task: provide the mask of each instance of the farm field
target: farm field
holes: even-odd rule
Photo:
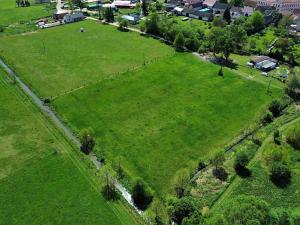
[[[0,158],[0,225],[15,224],[87,224],[136,224],[134,217],[129,214],[126,206],[119,202],[112,203],[106,202],[100,194],[99,185],[92,178],[85,166],[79,161],[79,157],[56,129],[48,122],[37,108],[33,106],[29,99],[13,85],[9,84],[4,76],[4,72],[0,69],[0,139],[1,143]]]
[[[10,24],[20,22],[18,21],[23,21],[39,19],[39,18],[49,16],[51,15],[51,11],[47,11],[45,7],[45,5],[35,5],[33,0],[29,2],[31,2],[31,6],[29,7],[16,7],[16,2],[13,0],[1,0],[0,3],[0,26],[6,26]]]
[[[40,96],[44,98],[48,98],[56,96],[85,85],[118,76],[122,73],[137,67],[141,67],[144,63],[161,57],[165,57],[174,54],[174,50],[156,40],[150,38],[146,39],[136,33],[130,32],[119,32],[115,27],[99,24],[93,21],[86,21],[82,22],[58,27],[54,29],[42,30],[30,35],[2,37],[0,44],[0,51],[4,58]],[[85,29],[85,33],[80,33],[81,26]],[[18,60],[15,59],[15,55],[18,55]]]
[[[176,55],[153,63],[135,72],[129,72],[114,79],[104,81],[60,97],[53,102],[53,106],[65,122],[76,132],[85,127],[93,127],[98,138],[98,150],[104,151],[105,156],[112,161],[121,157],[121,163],[130,177],[141,177],[160,194],[170,192],[172,177],[179,168],[190,167],[198,162],[200,157],[207,157],[225,145],[257,119],[261,112],[271,100],[281,95],[282,90],[274,87],[272,96],[267,95],[267,85],[245,79],[226,69],[224,78],[217,75],[219,67],[211,63],[201,61],[192,54],[175,53]]]
[[[300,214],[300,207],[299,209],[300,199],[299,187],[300,181],[300,165],[299,167],[300,152],[294,149],[284,141],[288,129],[300,123],[299,117],[288,124],[283,126],[278,130],[282,133],[281,145],[276,145],[273,140],[273,132],[266,138],[262,145],[258,150],[255,156],[248,167],[252,173],[251,177],[247,178],[243,178],[237,177],[222,197],[222,200],[217,203],[214,213],[218,212],[228,200],[239,195],[252,195],[264,200],[275,210],[280,210],[284,209],[290,212],[299,218]],[[290,185],[284,188],[279,188],[270,181],[268,167],[266,160],[266,154],[273,150],[279,152],[283,150],[287,152],[286,163],[290,166],[292,173],[292,180]]]

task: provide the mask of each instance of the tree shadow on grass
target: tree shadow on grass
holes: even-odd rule
[[[229,59],[230,60],[225,60],[224,58],[220,57],[215,57],[210,60],[210,61],[215,64],[220,66],[227,67],[231,69],[236,69],[238,68],[238,64],[234,63],[233,61]]]
[[[236,167],[235,170],[238,176],[242,178],[246,178],[251,177],[252,173],[251,170],[250,170],[246,167]]]

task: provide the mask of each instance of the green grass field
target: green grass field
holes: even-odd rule
[[[5,26],[22,21],[33,20],[52,15],[51,14],[51,11],[47,11],[45,7],[45,5],[34,5],[33,2],[35,1],[30,1],[32,6],[28,7],[16,7],[16,5],[15,0],[1,0],[0,3],[0,26]]]
[[[191,54],[177,54],[174,56],[148,65],[143,69],[136,72],[130,72],[114,79],[104,81],[90,87],[85,88],[59,98],[54,101],[54,107],[71,128],[77,132],[82,128],[91,126],[96,130],[100,149],[104,150],[107,157],[111,160],[121,157],[122,164],[130,175],[143,177],[158,193],[170,191],[170,182],[177,169],[191,166],[191,162],[197,162],[200,157],[207,157],[216,150],[223,147],[251,123],[265,107],[270,100],[281,93],[281,89],[274,89],[273,96],[268,96],[266,86],[257,82],[249,81],[227,70],[224,78],[217,75],[219,67],[209,63],[203,62]]]
[[[137,224],[135,217],[131,216],[129,209],[122,202],[107,203],[99,193],[99,184],[92,178],[91,173],[79,159],[79,156],[65,140],[59,132],[52,126],[29,100],[16,86],[8,84],[4,77],[4,73],[0,69],[0,140],[1,144],[0,157],[0,225],[12,224],[16,225],[23,224],[101,224],[105,225],[110,224]]]
[[[55,96],[90,83],[96,82],[116,76],[128,70],[139,67],[145,62],[158,58],[174,54],[173,49],[155,40],[143,38],[138,34],[131,32],[119,32],[116,27],[99,24],[93,21],[87,21],[40,31],[34,34],[22,36],[11,36],[2,38],[0,44],[0,54],[4,55],[6,59],[22,77],[40,96],[45,97]],[[80,33],[80,27],[85,28],[86,32]],[[17,54],[19,59],[14,59]]]

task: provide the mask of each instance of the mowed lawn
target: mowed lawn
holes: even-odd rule
[[[58,95],[84,85],[120,75],[119,73],[125,72],[141,66],[146,62],[162,57],[174,54],[173,49],[151,38],[143,38],[139,34],[132,32],[124,32],[118,31],[116,27],[101,24],[94,21],[86,21],[77,23],[39,31],[36,33],[23,36],[11,36],[2,38],[0,42],[0,53],[6,60],[39,95],[45,98]],[[84,33],[79,32],[81,27],[85,29]]]
[[[30,0],[32,6],[28,7],[16,7],[16,1],[14,0],[1,0],[0,3],[0,26],[5,26],[22,21],[33,20],[52,15],[51,14],[51,12],[47,11],[45,5],[34,5],[34,0]]]
[[[39,111],[15,86],[7,84],[3,77],[3,71],[0,69],[0,141],[1,145],[0,150],[0,225],[18,225],[22,224],[27,225],[44,224],[100,224],[104,225],[111,224],[126,224],[131,225],[136,223],[135,219],[127,212],[128,210],[124,205],[119,202],[113,203],[106,202],[100,194],[97,186],[89,173],[78,159],[74,151],[57,130],[43,117]]]
[[[200,157],[207,157],[217,150],[222,148],[251,123],[256,119],[259,114],[273,98],[278,97],[281,93],[280,89],[274,89],[272,96],[267,95],[267,86],[257,82],[249,81],[225,69],[224,79],[217,75],[219,67],[213,64],[201,61],[191,54],[176,54],[175,56],[153,63],[136,72],[131,72],[111,80],[107,80],[56,99],[53,104],[56,110],[71,128],[77,132],[81,129],[87,127],[92,127],[96,130],[98,141],[98,149],[104,150],[106,157],[110,160],[114,160],[120,157],[122,164],[130,175],[144,178],[159,194],[170,191],[170,183],[176,171],[181,168],[191,166],[192,162],[198,162]]]

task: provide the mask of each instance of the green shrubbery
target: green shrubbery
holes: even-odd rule
[[[287,133],[286,139],[288,144],[289,143],[293,148],[294,148],[298,150],[300,150],[300,125],[299,125],[292,127]]]

